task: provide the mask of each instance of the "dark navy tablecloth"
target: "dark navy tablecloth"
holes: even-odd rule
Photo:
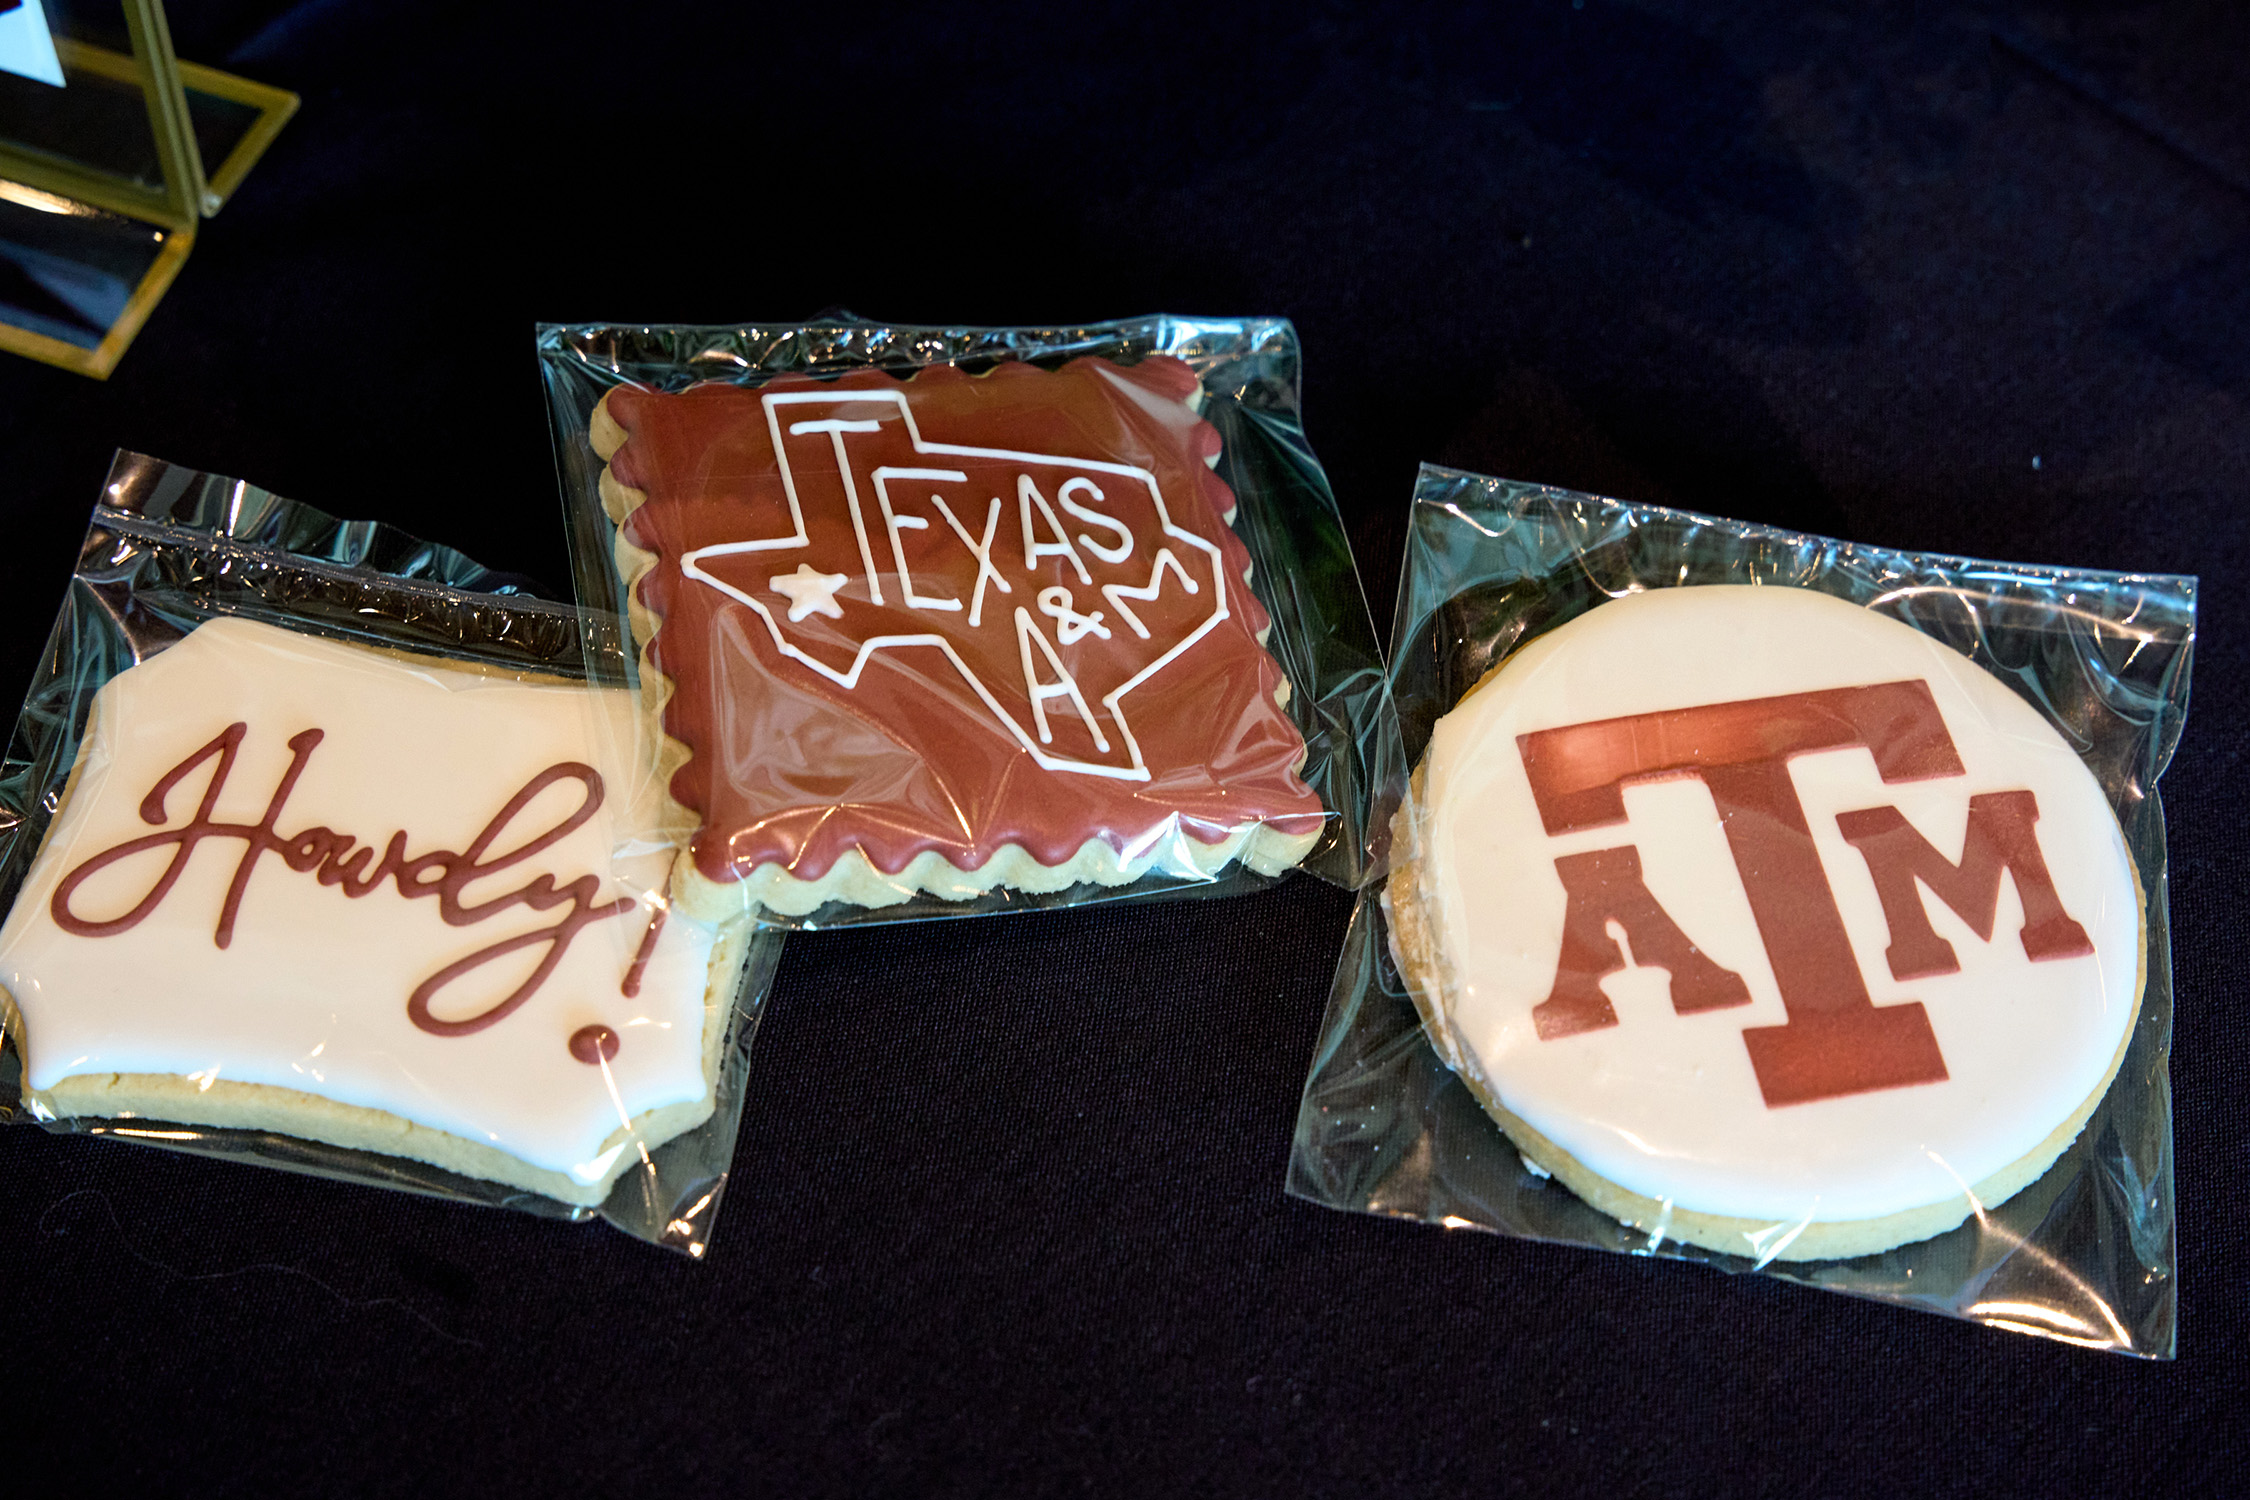
[[[1283,1197],[1287,1141],[1350,898],[1307,878],[1254,897],[815,935],[792,942],[769,1013],[718,1243],[699,1265],[614,1234],[25,1129],[0,1132],[0,1327],[17,1438],[115,1493],[1841,1495],[2211,1493],[2237,1484],[2246,1449],[2242,918],[2250,390],[2250,19],[2212,2],[1868,6],[1541,1],[1475,6],[478,6],[357,0],[176,0],[180,54],[302,92],[304,103],[106,384],[0,359],[1,693],[27,683],[111,450],[121,445],[249,479],[342,515],[379,517],[564,588],[569,574],[530,330],[537,320],[795,320],[831,307],[911,321],[1064,322],[1159,310],[1289,316],[1305,342],[1305,422],[1338,492],[1378,621],[1387,630],[1411,479],[1421,459],[1909,548],[2204,578],[2195,709],[2168,781],[2176,954],[2180,1359],[2157,1366],[1703,1269],[1353,1217]]]

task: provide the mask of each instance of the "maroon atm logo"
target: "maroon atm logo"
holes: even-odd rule
[[[1922,1004],[1911,1000],[1878,1007],[1871,999],[1787,768],[1791,756],[1864,746],[1887,785],[1966,774],[1927,685],[1917,680],[1787,695],[1623,717],[1520,735],[1517,741],[1544,826],[1550,836],[1622,823],[1628,782],[1696,776],[1710,792],[1787,1012],[1786,1024],[1745,1028],[1743,1036],[1767,1106],[1773,1107],[1945,1080],[1948,1072]],[[2032,791],[2016,790],[1973,796],[1960,861],[1943,856],[1891,805],[1843,813],[1838,831],[1866,860],[1889,928],[1888,966],[1900,981],[1952,973],[1960,967],[1952,947],[1932,929],[1918,885],[1942,901],[1985,941],[1992,939],[2002,873],[2012,877],[2024,912],[2021,945],[2031,962],[2081,957],[2094,952],[2086,931],[2062,909],[2035,835],[2038,808]],[[1748,986],[1698,948],[1648,891],[1635,847],[1624,845],[1556,859],[1568,904],[1554,988],[1533,1011],[1538,1034],[1550,1040],[1618,1024],[1598,981],[1626,966],[1607,924],[1618,923],[1637,963],[1668,969],[1674,1011],[1688,1014],[1749,1003]]]

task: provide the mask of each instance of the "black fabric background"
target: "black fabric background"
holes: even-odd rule
[[[376,516],[562,587],[568,576],[530,330],[534,321],[796,319],[833,306],[904,320],[1037,323],[1163,310],[1288,315],[1304,338],[1307,426],[1339,493],[1380,628],[1387,629],[1411,476],[1422,458],[1909,548],[2204,577],[2195,709],[2170,777],[2182,1357],[2152,1366],[1760,1280],[1321,1211],[1280,1193],[1292,1118],[1350,900],[1306,878],[1252,898],[817,935],[792,942],[773,1003],[715,1252],[696,1265],[611,1234],[97,1142],[0,1131],[0,1325],[18,1445],[130,1493],[1602,1494],[2207,1493],[2244,1486],[2246,1122],[2239,1013],[2250,374],[2250,19],[2225,2],[1865,7],[1543,0],[1493,7],[679,7],[176,0],[180,54],[301,91],[305,108],[219,220],[110,382],[0,361],[1,691],[27,682],[112,448],[123,445],[248,479],[347,516]]]

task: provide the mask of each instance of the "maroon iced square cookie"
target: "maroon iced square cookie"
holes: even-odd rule
[[[977,377],[940,365],[903,382],[872,369],[826,381],[791,375],[754,388],[715,383],[672,395],[623,386],[605,396],[591,424],[646,665],[669,686],[662,722],[681,759],[671,790],[698,823],[676,892],[691,910],[720,914],[755,906],[801,915],[829,901],[884,907],[919,894],[964,901],[999,887],[1048,892],[1083,882],[1125,884],[1153,871],[1205,877],[1236,861],[1271,874],[1305,857],[1325,813],[1299,775],[1307,747],[1285,710],[1289,683],[1263,644],[1270,619],[1248,588],[1249,554],[1230,528],[1234,496],[1213,471],[1220,435],[1196,414],[1197,378],[1180,360],[1154,355],[1129,367],[1085,357],[1051,372],[1014,362]]]

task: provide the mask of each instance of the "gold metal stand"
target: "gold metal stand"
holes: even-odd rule
[[[294,94],[175,58],[160,0],[86,0],[56,11],[54,44],[66,80],[63,87],[0,75],[0,261],[0,268],[72,287],[132,286],[121,302],[70,327],[10,304],[0,284],[0,348],[97,378],[107,378],[193,249],[199,221],[218,213],[300,104]],[[222,154],[216,170],[206,174],[199,138]],[[129,42],[129,52],[101,44],[102,37]]]

